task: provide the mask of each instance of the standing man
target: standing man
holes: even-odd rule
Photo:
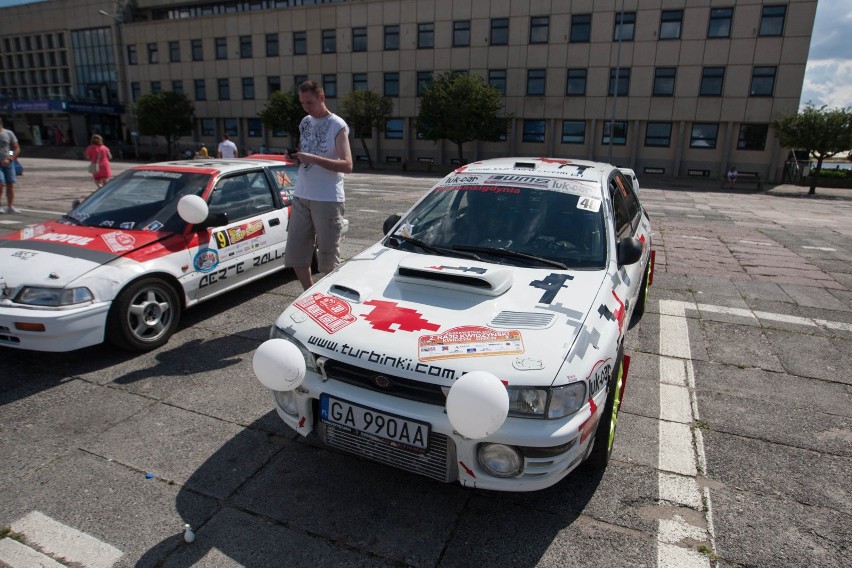
[[[285,255],[285,265],[293,268],[305,291],[313,284],[310,266],[315,246],[318,251],[318,272],[330,272],[340,261],[339,245],[344,223],[344,175],[353,171],[353,162],[348,137],[349,129],[344,120],[326,109],[324,89],[316,81],[306,81],[299,86],[299,100],[307,115],[300,123],[300,150],[288,154],[300,163],[289,224]]]
[[[219,144],[217,150],[217,158],[238,158],[238,151],[236,146],[229,138],[229,134],[222,134],[222,140]]]
[[[14,186],[16,179],[14,161],[20,154],[20,147],[17,139],[15,135],[12,131],[3,128],[2,118],[0,120],[0,204],[2,204],[2,198],[3,188],[5,187],[7,196],[8,208],[4,208],[0,205],[0,213],[20,213],[20,210],[14,207]]]

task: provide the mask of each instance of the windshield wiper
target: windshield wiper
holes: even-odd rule
[[[472,253],[462,253],[454,247],[451,249],[437,246],[429,244],[417,239],[398,234],[394,234],[388,238],[400,240],[421,248],[431,253],[446,256],[460,256],[480,261],[483,259]]]
[[[561,262],[546,258],[514,251],[500,247],[483,247],[463,245],[454,245],[453,250],[479,252],[491,254],[498,256],[507,257],[539,262],[562,269],[568,269],[567,265]]]
[[[61,219],[70,221],[70,224],[75,225],[81,226],[82,222],[78,219],[69,215],[65,214],[63,214],[61,218]]]

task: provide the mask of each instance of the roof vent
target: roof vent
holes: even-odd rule
[[[514,167],[514,168],[519,169],[535,169],[536,165],[532,162],[515,162]]]

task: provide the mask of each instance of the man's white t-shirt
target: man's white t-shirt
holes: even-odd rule
[[[348,137],[348,127],[343,118],[331,113],[322,119],[316,119],[308,115],[300,122],[300,151],[332,159],[338,159],[342,157],[337,155],[335,141],[338,134],[342,129]],[[337,202],[344,202],[344,174],[331,171],[315,164],[301,164],[294,194],[297,197],[316,201]]]
[[[218,144],[218,152],[221,153],[222,158],[237,158],[237,147],[232,141],[228,140],[224,140]]]

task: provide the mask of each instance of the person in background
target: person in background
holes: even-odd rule
[[[94,180],[98,189],[104,186],[111,176],[111,170],[110,161],[112,157],[111,153],[108,147],[104,145],[102,136],[98,134],[94,134],[91,139],[91,143],[87,148],[85,152],[85,157],[93,164],[97,164],[97,168],[92,174]]]
[[[14,206],[14,185],[16,181],[15,168],[14,160],[20,155],[20,146],[13,131],[3,128],[2,118],[0,120],[0,204],[2,204],[2,199],[3,189],[5,188],[8,207],[4,208],[0,205],[0,213],[11,213],[16,214],[21,212]]]
[[[217,158],[238,158],[238,150],[236,146],[229,138],[229,134],[222,134],[222,140],[219,144],[217,150]]]
[[[738,175],[736,168],[737,167],[731,166],[728,171],[726,175],[727,182],[730,188],[734,188],[735,183],[737,179]]]
[[[198,150],[195,155],[196,159],[207,159],[209,156],[209,154],[205,144],[202,142],[199,146]]]
[[[344,224],[344,175],[353,171],[353,162],[348,136],[349,128],[343,119],[329,111],[325,104],[325,95],[322,86],[314,81],[306,81],[299,86],[299,98],[306,115],[300,123],[300,150],[288,152],[288,157],[300,163],[292,207],[285,252],[285,265],[293,268],[296,275],[305,290],[313,285],[310,265],[316,246],[319,272],[328,273],[340,262],[339,244]]]

